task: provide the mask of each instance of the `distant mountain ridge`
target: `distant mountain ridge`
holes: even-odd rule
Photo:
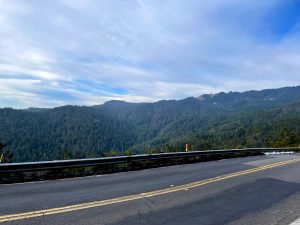
[[[32,108],[24,110],[17,110],[9,108],[0,109],[0,139],[7,143],[14,154],[14,161],[28,161],[49,160],[61,158],[67,148],[70,156],[80,158],[101,156],[113,150],[120,152],[130,151],[135,152],[168,151],[181,150],[186,142],[192,150],[229,148],[248,147],[262,147],[268,145],[269,139],[277,136],[285,129],[300,137],[300,86],[256,91],[220,93],[212,95],[207,94],[196,97],[191,97],[180,100],[164,100],[152,103],[130,103],[122,101],[110,101],[101,105],[91,106],[66,106],[49,109]]]

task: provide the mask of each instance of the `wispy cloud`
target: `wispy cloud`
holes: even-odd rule
[[[20,108],[32,106],[49,107],[68,104],[91,105],[114,99],[138,102],[143,101],[154,101],[162,99],[175,99],[222,91],[238,91],[300,85],[300,3],[296,0],[267,0],[263,1],[217,0],[203,1],[189,0],[185,1],[175,0],[119,0],[113,1],[71,0],[0,0],[0,107],[9,106]]]

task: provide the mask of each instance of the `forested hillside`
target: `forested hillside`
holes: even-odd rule
[[[266,147],[297,146],[300,142],[300,86],[259,91],[221,93],[213,95],[203,95],[199,97],[192,97],[181,100],[171,100],[152,103],[130,103],[119,101],[111,101],[100,105],[89,107],[67,106],[50,109],[38,109],[16,110],[8,108],[0,109],[0,140],[7,145],[6,150],[13,152],[13,161],[32,161],[71,158],[97,157],[106,155],[169,151],[181,151],[187,142],[192,150],[255,147]]]

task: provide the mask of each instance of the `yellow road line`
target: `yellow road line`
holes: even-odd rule
[[[138,194],[115,198],[104,200],[96,201],[85,203],[72,205],[61,207],[22,213],[7,215],[0,216],[0,223],[3,222],[13,221],[31,218],[44,216],[75,211],[91,208],[114,204],[119,203],[131,201],[165,194],[172,193],[189,189],[201,186],[220,181],[236,177],[261,171],[293,163],[300,161],[300,156],[299,158],[271,164],[237,172],[232,173],[220,176],[199,181],[182,185],[176,186],[171,187],[159,190]]]

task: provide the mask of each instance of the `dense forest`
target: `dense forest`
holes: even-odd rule
[[[279,147],[298,146],[300,142],[300,86],[258,91],[220,93],[213,95],[203,95],[199,97],[192,97],[181,100],[165,100],[153,103],[131,103],[120,101],[110,101],[103,104],[89,107],[66,106],[50,109],[43,109],[31,108],[24,110],[17,110],[9,108],[0,109],[0,141],[8,146],[0,150],[10,157],[9,160],[16,162],[75,158],[98,157],[110,155],[178,151],[183,151],[185,144],[189,144],[190,150],[218,149],[252,147]]]

